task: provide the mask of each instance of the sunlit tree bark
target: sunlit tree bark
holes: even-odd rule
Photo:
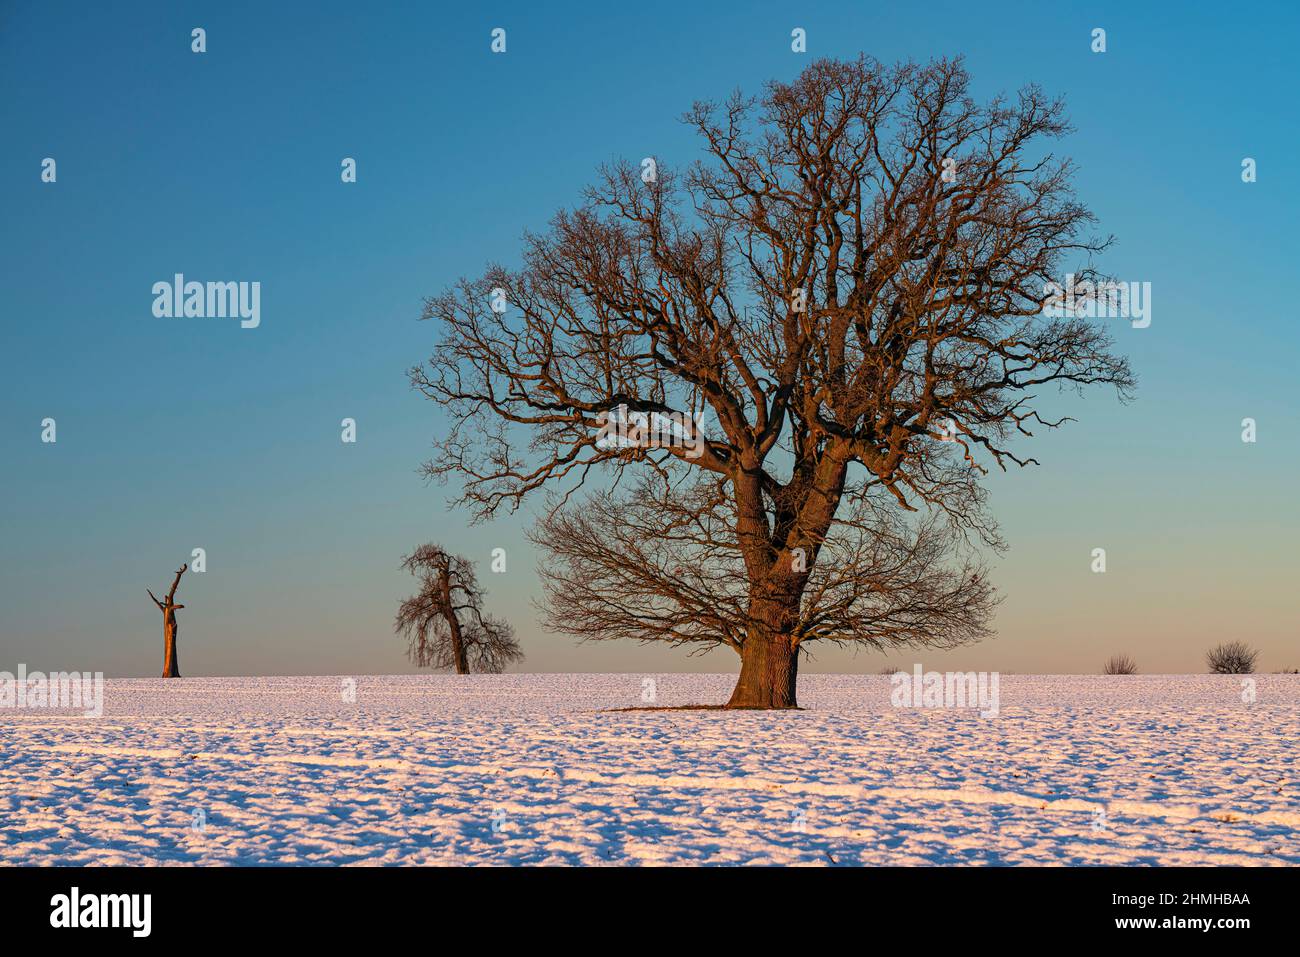
[[[178,626],[175,612],[186,606],[175,603],[175,596],[181,577],[189,566],[186,562],[176,573],[173,583],[165,599],[161,601],[148,589],[149,596],[163,613],[164,655],[163,678],[180,678],[177,643],[178,635]]]

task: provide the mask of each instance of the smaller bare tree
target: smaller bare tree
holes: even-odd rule
[[[1118,654],[1110,657],[1105,663],[1103,669],[1103,675],[1137,675],[1137,666],[1135,661],[1130,655]]]
[[[165,600],[161,601],[147,588],[149,596],[163,613],[164,657],[163,678],[180,678],[177,650],[178,628],[175,611],[186,606],[175,603],[174,599],[181,577],[188,568],[188,564],[184,563],[178,571]]]
[[[1218,645],[1207,652],[1206,659],[1211,673],[1220,674],[1250,674],[1255,672],[1255,663],[1259,653],[1241,641],[1233,641]]]
[[[484,590],[478,585],[473,564],[463,557],[452,555],[436,544],[424,544],[403,559],[402,567],[420,579],[420,591],[401,602],[395,623],[395,631],[409,640],[408,656],[420,667],[453,668],[459,675],[472,672],[501,673],[507,665],[524,657],[515,639],[512,625],[482,613]]]

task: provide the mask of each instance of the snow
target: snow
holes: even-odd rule
[[[968,709],[911,710],[892,707],[888,677],[804,675],[799,682],[800,712],[609,711],[640,706],[650,678],[660,705],[724,702],[735,678],[729,675],[569,675],[108,679],[102,718],[45,710],[0,710],[0,862],[7,864],[973,864],[1300,865],[1300,676],[1254,675],[1254,702],[1244,701],[1242,679],[1228,676],[1002,676],[1000,713],[986,718]]]

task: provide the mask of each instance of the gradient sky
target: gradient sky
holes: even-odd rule
[[[575,200],[597,164],[619,157],[685,164],[701,154],[679,117],[692,101],[793,77],[813,56],[917,58],[963,53],[981,98],[1034,81],[1066,96],[1077,131],[1062,148],[1080,165],[1077,190],[1119,242],[1100,264],[1114,276],[1153,283],[1152,326],[1116,331],[1140,378],[1136,402],[1125,407],[1101,390],[1060,406],[1080,421],[1021,447],[1044,465],[992,479],[993,507],[1012,549],[994,567],[1005,598],[995,641],[945,653],[899,652],[888,663],[1025,672],[1095,672],[1111,652],[1130,652],[1144,672],[1199,671],[1208,645],[1239,637],[1262,649],[1261,671],[1300,666],[1296,374],[1300,324],[1294,292],[1300,144],[1295,105],[1300,16],[1294,3],[1260,3],[1232,11],[1174,3],[985,3],[754,3],[720,13],[701,3],[266,4],[262,3],[0,3],[0,262],[0,493],[0,668],[99,669],[110,675],[157,675],[161,666],[160,616],[144,591],[162,589],[194,546],[206,548],[208,569],[182,583],[180,666],[189,675],[412,672],[390,622],[410,579],[397,569],[401,554],[430,539],[484,562],[497,545],[508,549],[507,574],[483,573],[491,609],[516,623],[530,671],[734,671],[737,659],[725,649],[697,658],[653,646],[586,644],[540,631],[531,604],[539,589],[522,516],[473,527],[416,474],[442,424],[438,408],[409,390],[403,371],[430,352],[437,329],[417,321],[422,299],[490,261],[517,262],[521,233]],[[154,318],[151,285],[179,271],[191,279],[261,281],[263,324]],[[882,657],[823,651],[811,669],[877,671]],[[807,29],[809,55],[789,51],[792,28]],[[342,157],[357,158],[359,182],[340,183]],[[341,418],[357,419],[358,443],[339,442]],[[207,29],[208,53],[190,53],[190,30]],[[489,32],[507,29],[508,53],[491,54]],[[1092,548],[1107,548],[1108,573],[1090,572]],[[39,441],[43,418],[57,419],[58,444]],[[1107,29],[1108,52],[1090,52],[1092,28]],[[39,181],[45,156],[57,159],[58,183]],[[1258,443],[1242,443],[1240,421],[1257,419]],[[1240,162],[1257,159],[1258,183],[1241,182]]]

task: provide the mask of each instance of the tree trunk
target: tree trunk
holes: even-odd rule
[[[451,590],[449,566],[444,566],[441,582],[446,621],[448,628],[452,649],[454,666],[457,674],[464,675],[469,674],[469,669],[466,649],[454,604]]]
[[[774,709],[797,708],[796,686],[797,682],[797,649],[790,641],[789,636],[752,634],[742,646],[741,668],[738,680],[726,707],[733,708]]]
[[[458,623],[451,626],[454,662],[456,673],[462,675],[470,674],[465,647]]]
[[[162,678],[177,678],[181,677],[179,670],[177,654],[177,628],[174,622],[164,622],[165,655]]]
[[[746,637],[741,647],[741,668],[737,683],[727,706],[731,708],[796,708],[797,656],[799,651],[792,636],[798,620],[800,601],[797,594],[774,596],[769,594],[752,597],[748,614],[749,624]]]

